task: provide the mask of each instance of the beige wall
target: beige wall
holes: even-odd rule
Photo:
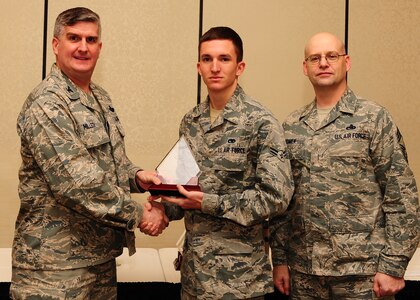
[[[19,146],[19,141],[16,131],[16,119],[24,100],[31,89],[37,85],[42,77],[42,48],[43,26],[43,0],[31,1],[18,0],[14,1],[0,0],[1,13],[0,24],[0,95],[0,118],[1,122],[0,149],[0,189],[2,198],[0,202],[0,247],[11,247],[14,224],[19,204],[17,192],[17,171],[20,165]]]
[[[176,140],[179,121],[185,112],[196,104],[196,70],[199,11],[199,0],[153,0],[133,1],[91,0],[87,1],[61,0],[49,0],[48,39],[51,40],[53,23],[57,14],[67,8],[80,5],[89,7],[101,15],[103,28],[103,49],[93,78],[110,93],[126,131],[127,152],[133,161],[145,168],[153,169]],[[293,110],[310,101],[313,96],[312,89],[302,71],[303,46],[311,35],[320,31],[330,31],[344,39],[345,27],[345,1],[327,0],[204,0],[203,31],[213,26],[224,25],[233,27],[243,37],[247,68],[239,81],[246,91],[271,109],[281,121]],[[420,155],[417,131],[420,127],[418,101],[415,93],[418,82],[416,75],[420,69],[417,53],[420,46],[419,38],[420,3],[416,0],[395,1],[391,0],[351,0],[350,5],[349,52],[353,60],[353,67],[349,74],[349,84],[356,92],[382,104],[390,110],[403,133],[409,152],[409,158],[418,179],[420,175]],[[2,70],[0,74],[2,135],[0,185],[3,199],[0,203],[0,247],[11,247],[14,223],[19,204],[17,192],[17,171],[20,163],[18,138],[15,130],[16,117],[27,94],[41,80],[42,60],[43,1],[0,0],[2,9],[0,22],[1,62]],[[161,237],[153,238],[138,234],[137,247],[173,247],[183,229],[182,220],[171,224]],[[48,42],[47,71],[54,59]],[[144,201],[144,196],[136,197],[140,201]]]
[[[419,92],[420,82],[419,78],[420,66],[419,50],[420,46],[420,1],[414,0],[395,1],[391,0],[352,0],[350,8],[349,52],[352,59],[352,68],[349,73],[349,85],[360,95],[377,102],[384,106],[390,111],[402,134],[407,148],[410,165],[414,172],[418,183],[420,183],[420,140],[419,136],[420,124],[420,99]]]

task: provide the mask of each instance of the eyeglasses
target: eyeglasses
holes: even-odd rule
[[[324,55],[316,54],[308,56],[308,57],[304,59],[311,64],[315,65],[320,63],[323,56],[324,57],[328,63],[334,63],[338,61],[339,57],[348,55],[346,54],[340,54],[336,52],[329,52]]]

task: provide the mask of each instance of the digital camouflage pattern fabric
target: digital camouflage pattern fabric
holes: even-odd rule
[[[379,272],[398,277],[402,277],[409,261],[415,251],[419,241],[418,202],[418,194],[415,180],[408,164],[404,143],[401,135],[388,112],[378,104],[359,98],[349,88],[323,122],[318,124],[315,101],[290,115],[283,124],[296,188],[287,214],[283,217],[273,221],[271,225],[272,235],[272,256],[274,265],[288,264],[292,269],[302,273],[327,276],[358,275],[372,275]]]
[[[326,276],[320,277],[297,272],[292,270],[291,273],[291,293],[289,299],[301,299],[328,300],[332,299],[349,300],[375,300],[379,299],[384,300],[393,300],[395,296],[387,296],[377,297],[373,289],[374,283],[374,275],[369,275],[363,276],[358,275],[342,276]]]
[[[54,64],[50,74],[28,97],[18,118],[17,130],[21,140],[21,149],[22,163],[19,173],[19,193],[21,204],[16,222],[15,237],[13,243],[12,263],[14,268],[38,270],[58,270],[78,268],[99,264],[109,261],[122,253],[123,245],[127,245],[131,253],[135,252],[133,232],[142,218],[142,207],[130,198],[130,186],[132,192],[138,192],[134,179],[135,174],[139,169],[130,162],[125,153],[124,142],[124,132],[108,95],[104,90],[95,84],[90,84],[94,97],[89,96],[73,84]]]
[[[117,299],[117,284],[116,263],[114,258],[112,260],[103,264],[82,268],[56,271],[54,270],[38,270],[16,269],[13,275],[14,282],[10,289],[10,294],[12,299],[27,300],[79,300],[83,299],[90,300],[113,300]]]
[[[204,194],[202,210],[183,210],[171,205],[165,209],[170,219],[179,219],[184,217],[186,233],[181,270],[182,287],[187,293],[200,299],[240,299],[260,296],[273,290],[271,267],[268,255],[265,250],[263,234],[263,220],[285,212],[292,195],[293,187],[290,169],[290,163],[286,155],[283,130],[275,117],[260,104],[254,101],[243,92],[242,88],[238,86],[224,109],[223,113],[211,125],[210,118],[209,98],[185,115],[180,125],[180,135],[184,135],[201,170],[199,181]]]

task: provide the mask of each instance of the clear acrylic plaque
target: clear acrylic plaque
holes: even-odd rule
[[[153,195],[160,195],[181,196],[178,191],[177,185],[183,185],[186,190],[193,191],[199,191],[201,190],[198,183],[198,177],[200,173],[200,170],[197,164],[190,148],[184,136],[181,136],[176,143],[166,155],[157,167],[156,169],[158,176],[163,183],[159,185],[153,185],[149,187],[149,192]]]

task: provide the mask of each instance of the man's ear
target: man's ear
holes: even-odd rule
[[[306,61],[303,61],[303,65],[302,66],[304,75],[307,76],[308,75],[307,70],[307,65]]]
[[[58,53],[59,42],[58,38],[54,37],[53,36],[52,43],[52,48],[55,55],[59,54]]]
[[[239,76],[244,72],[246,65],[244,61],[240,61],[242,62],[239,62],[237,67],[236,76]]]
[[[345,58],[346,67],[346,71],[349,71],[351,68],[351,59],[349,55],[346,55]]]
[[[198,72],[201,77],[202,75],[201,73],[200,62],[197,62],[197,72]]]

